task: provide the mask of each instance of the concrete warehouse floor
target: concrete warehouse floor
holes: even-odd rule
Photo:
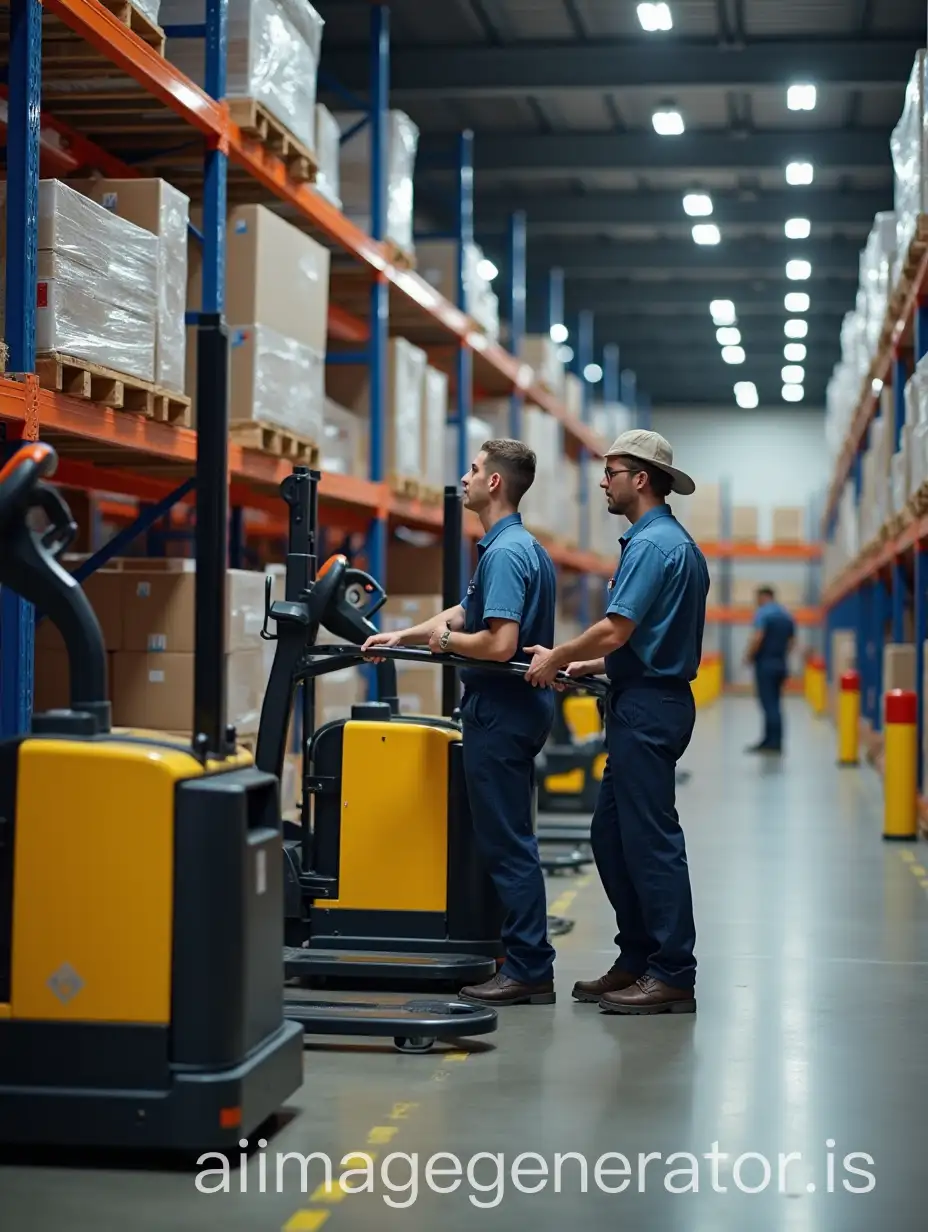
[[[928,879],[914,846],[881,842],[881,786],[871,769],[836,770],[833,729],[793,702],[788,711],[788,752],[781,762],[743,756],[759,725],[753,701],[730,700],[700,715],[678,802],[688,835],[699,931],[699,1014],[622,1020],[570,999],[573,979],[598,975],[611,963],[613,924],[594,871],[551,881],[550,907],[577,920],[573,932],[557,939],[558,1006],[503,1010],[500,1031],[465,1048],[440,1046],[431,1055],[405,1056],[384,1045],[312,1041],[305,1052],[305,1084],[267,1150],[267,1192],[259,1192],[259,1155],[248,1165],[246,1194],[234,1172],[231,1192],[203,1195],[191,1171],[20,1159],[0,1166],[0,1224],[5,1232],[94,1232],[310,1230],[469,1229],[476,1218],[487,1229],[601,1229],[617,1216],[639,1232],[871,1232],[876,1221],[895,1232],[922,1227],[928,1062],[923,1026],[928,1019]],[[325,1152],[335,1163],[352,1150],[373,1153],[374,1191],[360,1196],[321,1192],[322,1163],[313,1162],[303,1194],[299,1162],[288,1161],[279,1193],[273,1152]],[[462,1165],[456,1192],[436,1194],[425,1176],[427,1160],[437,1152],[451,1152]],[[418,1153],[418,1190],[412,1202],[410,1162],[394,1159],[386,1173],[398,1190],[385,1189],[380,1170],[390,1152]],[[523,1162],[520,1192],[512,1180],[512,1163],[524,1151],[542,1158]],[[451,1187],[453,1160],[443,1158],[433,1186]],[[477,1160],[468,1179],[469,1160],[479,1152],[503,1152],[501,1175],[492,1159]],[[555,1190],[555,1155],[571,1152],[560,1173],[560,1193]],[[641,1174],[638,1153],[653,1154]]]

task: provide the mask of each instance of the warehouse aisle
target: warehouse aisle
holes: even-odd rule
[[[0,1222],[6,1232],[67,1226],[70,1232],[173,1228],[173,1232],[348,1230],[468,1228],[476,1217],[487,1229],[600,1229],[618,1214],[639,1232],[862,1232],[878,1221],[893,1232],[922,1227],[928,1062],[923,1029],[928,1013],[928,876],[907,846],[880,842],[880,786],[869,769],[838,772],[833,766],[833,730],[796,703],[789,711],[789,750],[782,762],[751,759],[740,752],[757,730],[753,702],[729,701],[701,715],[679,801],[689,838],[699,929],[699,1015],[625,1020],[571,1002],[573,979],[597,975],[610,963],[612,927],[595,875],[552,882],[551,906],[577,920],[574,932],[558,940],[558,1006],[505,1011],[499,1035],[470,1049],[407,1057],[376,1047],[314,1047],[306,1052],[306,1081],[289,1122],[267,1148],[266,1192],[261,1193],[257,1159],[229,1193],[199,1194],[192,1172],[70,1169],[64,1162],[0,1167]],[[318,1192],[323,1162],[311,1162],[304,1193],[299,1159],[285,1161],[280,1193],[274,1152],[326,1153],[335,1163],[352,1150],[374,1154],[372,1193],[354,1197]],[[452,1153],[435,1164],[442,1171],[427,1177],[426,1162],[437,1152]],[[518,1191],[512,1162],[525,1151],[541,1157],[522,1161]],[[381,1172],[389,1153],[419,1154],[415,1165],[400,1157]],[[564,1158],[556,1191],[555,1156]]]

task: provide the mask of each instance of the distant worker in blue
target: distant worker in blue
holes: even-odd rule
[[[553,966],[555,953],[548,939],[546,893],[534,825],[535,760],[547,741],[554,719],[555,693],[527,687],[522,676],[473,667],[461,669],[464,773],[478,850],[494,884],[505,914],[502,935],[506,958],[498,972],[486,983],[461,989],[462,998],[487,1005],[550,1004],[555,1001]],[[523,661],[522,645],[553,641],[556,609],[556,572],[547,552],[524,527],[518,506],[536,478],[536,455],[525,444],[512,440],[487,440],[462,479],[464,506],[478,515],[485,533],[477,545],[477,565],[461,603],[412,628],[370,637],[362,649],[427,644],[434,653],[451,653],[476,660]]]
[[[745,661],[754,667],[756,689],[764,720],[764,734],[759,742],[749,747],[748,752],[781,753],[783,745],[782,691],[789,675],[789,658],[795,642],[796,630],[794,619],[783,605],[777,602],[774,590],[767,585],[757,590],[755,615],[752,635],[745,654]]]
[[[654,431],[632,430],[620,435],[605,456],[604,489],[610,513],[626,516],[631,525],[619,540],[622,555],[609,586],[606,616],[576,639],[553,648],[526,646],[533,659],[526,679],[539,686],[552,683],[561,668],[575,677],[606,672],[611,686],[604,707],[607,762],[591,827],[592,846],[599,875],[616,916],[618,956],[606,975],[574,985],[573,997],[619,1015],[695,1012],[695,921],[685,841],[676,807],[676,765],[690,743],[695,723],[695,704],[691,687],[700,663],[710,577],[704,556],[665,502],[670,493],[691,494],[696,488],[691,478],[674,466],[670,444]]]

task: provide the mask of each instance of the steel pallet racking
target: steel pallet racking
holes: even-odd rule
[[[586,421],[570,416],[559,400],[535,382],[533,372],[516,358],[525,320],[525,218],[516,214],[511,223],[511,285],[512,353],[489,341],[465,314],[460,260],[457,303],[451,303],[393,257],[383,240],[385,215],[385,124],[389,93],[389,10],[382,4],[371,5],[369,124],[372,144],[371,236],[356,227],[308,184],[292,178],[283,162],[234,124],[225,101],[226,1],[206,0],[206,24],[185,31],[205,38],[205,89],[190,81],[100,0],[10,0],[8,49],[6,338],[9,354],[6,375],[0,378],[0,425],[8,445],[41,435],[60,450],[60,483],[150,502],[113,542],[81,567],[84,575],[149,527],[192,489],[197,459],[197,432],[123,413],[40,388],[35,372],[35,302],[38,180],[41,174],[68,175],[78,167],[111,175],[162,175],[202,203],[203,297],[199,315],[200,337],[222,316],[224,301],[224,232],[227,200],[282,201],[295,221],[339,254],[341,261],[333,274],[329,337],[361,346],[372,373],[369,480],[326,474],[321,493],[324,508],[367,526],[367,564],[382,573],[391,521],[432,528],[442,519],[440,509],[395,495],[384,481],[382,379],[391,324],[434,353],[453,352],[461,465],[474,389],[489,397],[511,397],[511,428],[517,434],[523,402],[534,403],[561,421],[568,450],[581,458],[602,445]],[[51,78],[56,64],[43,62],[43,22],[59,21],[87,55],[93,49],[108,76],[118,75],[121,88],[91,113],[57,92],[54,107],[43,113],[43,68]],[[0,597],[0,734],[12,734],[28,728],[32,695],[33,613],[8,592]],[[277,487],[291,466],[227,443],[232,563],[240,536],[242,508],[279,512]],[[473,135],[464,133],[456,149],[457,241],[461,247],[473,234]],[[613,565],[592,553],[551,545],[556,563],[578,574],[607,575]],[[132,122],[144,108],[145,126]]]

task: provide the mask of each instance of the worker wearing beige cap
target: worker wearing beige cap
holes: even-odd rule
[[[604,711],[608,758],[590,831],[598,872],[616,914],[618,957],[605,976],[574,986],[574,997],[613,1013],[644,1014],[695,1011],[695,925],[685,843],[675,804],[675,765],[689,745],[696,718],[691,686],[700,660],[710,578],[704,556],[665,503],[669,493],[691,494],[695,483],[674,465],[670,444],[655,431],[633,430],[621,434],[607,452],[603,487],[611,514],[624,515],[632,525],[620,539],[620,562],[609,584],[606,616],[576,639],[554,648],[526,647],[534,657],[526,678],[536,686],[550,684],[562,668],[574,677],[605,672],[611,684]]]

